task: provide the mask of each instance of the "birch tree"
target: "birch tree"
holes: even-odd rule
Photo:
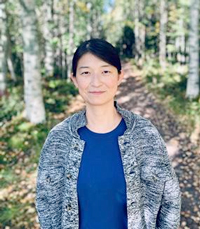
[[[11,48],[12,50],[11,40],[10,33],[7,28],[7,63],[9,71],[11,75],[11,79],[16,82],[17,80],[16,75],[14,69],[12,55]]]
[[[166,0],[160,0],[160,23],[159,42],[159,60],[161,67],[165,68],[166,64],[166,36],[167,20],[167,4]]]
[[[91,20],[92,30],[92,37],[98,37],[96,38],[100,37],[102,28],[101,25],[101,16],[103,12],[103,1],[101,0],[96,1],[98,0],[94,1],[91,13],[92,15],[90,16],[92,16]]]
[[[92,4],[93,3],[89,2],[86,4],[87,10],[88,8],[88,13],[86,19],[87,27],[86,25],[87,31],[87,35],[86,36],[87,40],[91,39],[92,32],[91,17],[91,12]]]
[[[105,34],[108,41],[112,42],[112,44],[116,44],[118,41],[123,35],[123,30],[125,17],[124,16],[124,11],[123,7],[124,1],[122,0],[115,0],[113,9],[111,11],[108,15],[105,16],[104,23]]]
[[[145,54],[145,27],[142,22],[142,19],[144,15],[144,4],[143,0],[135,0],[134,11],[134,17],[135,15],[134,21],[134,25],[135,43],[135,58],[138,63],[139,66],[141,66],[144,60]]]
[[[6,63],[7,55],[7,44],[6,27],[6,1],[4,0],[0,0],[0,96],[4,94],[6,89],[6,79],[7,67]]]
[[[179,28],[180,28],[178,32],[180,34],[176,37],[175,41],[175,45],[177,52],[177,61],[182,64],[185,64],[186,60],[185,56],[186,42],[185,35],[183,30],[185,27],[183,19],[182,18],[177,22],[179,26]]]
[[[68,27],[69,35],[68,47],[67,54],[67,69],[68,81],[70,81],[69,74],[70,76],[71,70],[71,64],[73,55],[74,47],[73,38],[74,40],[74,34],[75,26],[74,28],[75,12],[75,8],[74,10],[75,6],[76,0],[70,0],[69,7],[69,29]]]
[[[197,98],[199,94],[200,89],[199,88],[199,0],[191,0],[190,13],[190,20],[189,39],[189,71],[187,83],[186,96],[187,98],[192,99]]]
[[[35,0],[20,0],[21,8],[22,34],[24,46],[24,51],[23,55],[24,59],[24,90],[25,108],[26,118],[31,122],[37,124],[45,121],[45,112],[43,100],[41,82],[40,63],[39,46],[38,42],[37,25],[37,20],[35,10]]]
[[[54,69],[54,52],[52,43],[53,37],[53,8],[53,0],[45,0],[47,1],[43,1],[42,10],[42,12],[44,16],[42,16],[43,21],[43,25],[42,30],[43,30],[45,55],[44,59],[45,71],[46,75],[53,75]]]

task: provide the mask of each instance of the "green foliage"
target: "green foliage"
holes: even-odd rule
[[[32,204],[24,203],[20,203],[20,201],[14,199],[9,201],[9,204],[5,202],[0,201],[0,224],[1,228],[5,228],[8,227],[13,228],[18,228],[22,229],[27,228],[33,228],[33,223],[32,223],[34,215],[35,212],[34,211],[31,215],[28,211],[28,209],[32,208]]]
[[[192,130],[199,116],[200,112],[200,97],[192,101],[191,101],[185,97],[186,88],[187,80],[188,70],[186,66],[182,66],[178,64],[173,65],[169,64],[165,70],[161,69],[158,62],[153,60],[150,60],[145,64],[144,69],[145,76],[144,79],[148,86],[148,88],[159,96],[160,100],[168,106],[175,114],[180,115],[185,119],[187,119],[188,129]]]
[[[1,109],[1,124],[2,126],[6,123],[1,133],[2,141],[6,143],[3,146],[2,150],[0,154],[0,161],[5,165],[13,165],[17,163],[21,153],[23,153],[31,158],[33,155],[33,161],[36,161],[36,156],[35,158],[34,152],[41,148],[41,146],[50,128],[59,121],[53,119],[54,114],[60,114],[66,111],[69,104],[70,100],[73,96],[77,95],[78,91],[71,82],[63,82],[64,80],[55,79],[50,77],[49,79],[45,81],[43,90],[44,94],[44,98],[47,115],[47,122],[43,124],[34,125],[23,118],[21,114],[24,108],[24,103],[22,97],[22,87],[18,86],[13,88],[7,88],[10,93],[9,97],[2,97],[2,100],[0,101]],[[26,156],[22,156],[22,158]]]
[[[21,209],[21,205],[16,203],[15,204],[9,207],[8,206],[4,206],[4,203],[3,206],[1,205],[3,207],[0,207],[0,223],[1,221],[4,225],[8,226],[13,224],[11,224],[13,218],[16,218],[18,216]]]
[[[17,128],[20,132],[25,132],[32,128],[33,126],[33,124],[31,123],[23,122],[25,123],[21,123]]]
[[[45,107],[47,111],[48,112],[52,112],[57,113],[64,112],[64,111],[66,108],[71,97],[76,95],[78,94],[78,90],[74,87],[73,83],[69,82],[70,83],[63,83],[63,80],[57,79],[50,79],[47,85],[45,85],[44,89],[44,93]]]
[[[14,183],[18,181],[19,179],[13,172],[9,167],[5,167],[5,169],[2,169],[0,172],[0,184],[1,188],[6,187],[6,186]]]
[[[1,109],[0,116],[0,124],[3,125],[3,123],[12,119],[12,117],[17,115],[22,111],[24,107],[23,98],[23,88],[20,86],[16,86],[12,84],[10,88],[8,88],[8,95],[10,96],[4,96],[0,101],[0,111]]]
[[[21,133],[19,132],[17,133],[10,138],[8,142],[8,147],[18,149],[22,149],[24,145],[24,140],[26,137],[26,133]]]
[[[14,189],[11,193],[7,192],[7,199],[0,200],[0,227],[3,228],[7,226],[18,228],[32,228],[35,217],[35,206],[30,201],[27,203],[23,203],[23,196],[20,196],[20,192],[26,191],[28,196],[29,191],[26,187],[22,187],[22,185],[25,181],[21,173],[21,171],[29,176],[35,172],[39,159],[41,150],[48,133],[50,129],[60,121],[62,121],[53,116],[57,114],[64,115],[61,117],[66,117],[65,112],[70,101],[70,99],[78,93],[72,82],[68,82],[65,80],[57,79],[53,77],[47,77],[49,78],[44,78],[43,87],[44,98],[47,117],[47,122],[35,125],[29,122],[21,116],[24,109],[23,92],[23,88],[22,83],[16,86],[9,82],[8,87],[9,96],[2,97],[0,102],[1,110],[1,118],[0,135],[1,139],[0,150],[0,183],[1,189],[5,190],[13,187]],[[35,190],[31,190],[32,194]],[[16,194],[12,194],[15,192],[16,190]]]

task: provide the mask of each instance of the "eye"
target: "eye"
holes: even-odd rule
[[[90,72],[88,71],[84,71],[86,72],[82,72],[81,75],[89,75]]]
[[[108,70],[104,70],[103,73],[105,75],[107,75],[111,73],[112,72]]]

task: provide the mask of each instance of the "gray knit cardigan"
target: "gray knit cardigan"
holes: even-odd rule
[[[147,119],[123,108],[114,100],[114,105],[125,121],[127,128],[122,136],[118,136],[118,142],[121,154],[126,183],[128,229],[177,229],[180,223],[181,193],[178,180],[167,153],[165,142],[154,125]],[[79,214],[77,192],[77,181],[80,164],[85,142],[81,140],[77,130],[87,123],[85,114],[86,108],[68,117],[51,129],[48,135],[41,151],[38,167],[36,190],[36,208],[40,225],[42,229],[79,229]]]

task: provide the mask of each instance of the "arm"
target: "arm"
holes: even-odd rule
[[[49,133],[41,151],[38,168],[38,171],[36,185],[36,208],[41,229],[51,229],[55,228],[57,229],[61,228],[61,210],[62,210],[60,197],[59,193],[61,193],[63,185],[62,186],[63,181],[63,177],[64,171],[63,167],[59,163],[57,149],[56,145],[57,143],[55,135],[53,131]]]
[[[175,229],[179,228],[180,221],[181,201],[181,193],[179,185],[178,179],[173,168],[171,164],[171,162],[168,156],[166,146],[163,139],[162,138],[159,133],[159,139],[161,144],[160,147],[164,154],[164,163],[168,171],[168,177],[166,181],[165,182],[164,190],[162,199],[161,206],[158,213],[156,227],[158,229]]]

